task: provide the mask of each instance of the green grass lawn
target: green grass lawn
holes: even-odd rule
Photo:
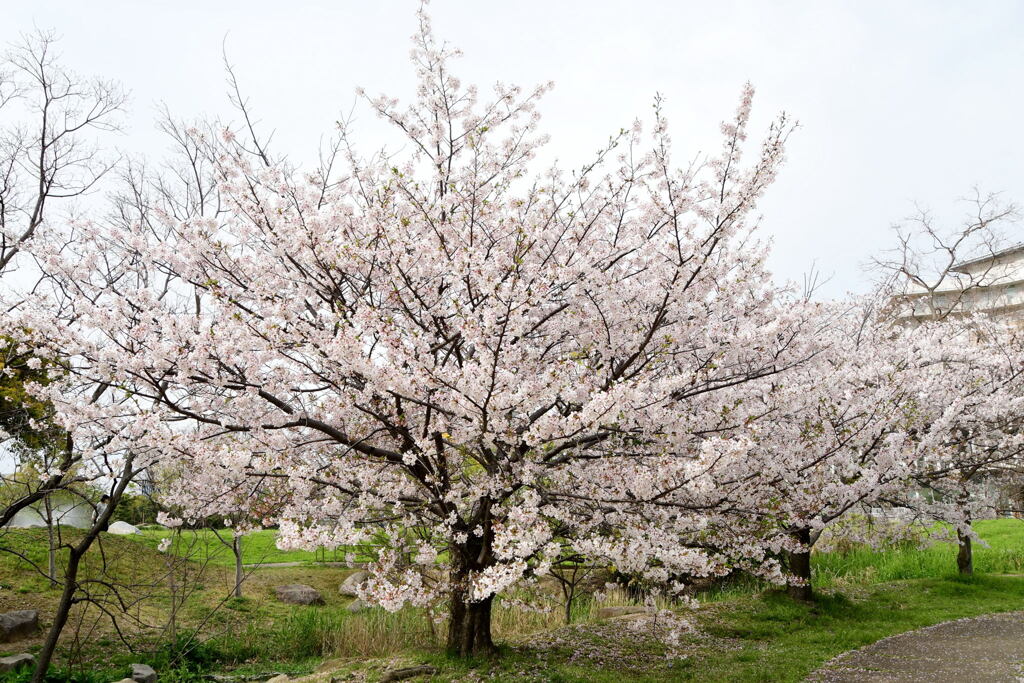
[[[601,683],[623,681],[800,681],[835,655],[875,642],[884,637],[954,619],[1004,611],[1024,610],[1024,576],[1012,576],[1024,572],[1024,521],[1013,519],[979,521],[974,527],[990,547],[974,544],[976,577],[962,578],[956,575],[956,545],[939,543],[922,550],[906,547],[881,550],[858,549],[844,553],[815,553],[814,567],[819,595],[815,604],[796,603],[779,590],[756,585],[752,580],[704,596],[703,606],[694,614],[701,634],[688,640],[683,657],[668,659],[668,648],[641,641],[620,659],[647,662],[641,667],[600,666],[577,656],[590,643],[606,649],[622,648],[622,643],[601,642],[602,636],[584,632],[577,637],[566,637],[566,647],[541,653],[528,648],[512,650],[499,663],[475,662],[475,671],[492,681],[515,680],[539,674],[537,660],[544,661],[543,675],[552,681]],[[458,680],[470,673],[464,664],[434,657],[444,670],[443,680]]]
[[[513,646],[504,645],[502,656],[495,660],[457,661],[428,650],[407,649],[394,667],[428,663],[440,669],[432,681],[549,681],[565,683],[599,683],[691,681],[710,682],[798,682],[834,656],[891,635],[953,619],[1001,611],[1024,610],[1024,580],[1017,577],[982,576],[964,580],[951,576],[867,585],[847,592],[825,592],[811,605],[794,602],[779,590],[764,591],[706,604],[694,617],[700,628],[697,634],[683,639],[675,652],[664,644],[630,633],[629,622],[596,622],[560,630],[553,646],[549,637],[539,646],[530,637]],[[364,673],[384,669],[384,659],[345,661],[341,671]]]
[[[826,661],[843,652],[869,644],[887,636],[953,619],[1001,611],[1024,610],[1024,580],[1018,577],[980,576],[970,579],[960,579],[948,573],[945,578],[929,578],[870,585],[862,589],[823,593],[812,606],[795,603],[779,591],[730,600],[701,620],[708,635],[726,639],[737,647],[707,648],[691,665],[689,675],[680,680],[729,681],[799,681]]]
[[[813,560],[818,598],[814,604],[795,603],[778,589],[748,579],[701,596],[701,607],[693,613],[678,612],[698,626],[694,633],[684,633],[676,646],[625,621],[597,621],[587,603],[578,606],[579,625],[561,628],[558,615],[536,615],[500,601],[495,606],[495,634],[503,649],[500,659],[452,660],[439,653],[444,624],[432,627],[423,612],[407,608],[393,615],[377,609],[351,614],[336,588],[348,571],[315,563],[323,554],[277,551],[272,530],[246,536],[245,562],[305,562],[301,567],[255,569],[245,581],[246,598],[223,601],[233,578],[231,552],[208,531],[185,532],[182,543],[210,556],[209,567],[194,598],[180,616],[182,624],[202,624],[202,645],[190,651],[190,664],[175,658],[173,666],[160,649],[119,654],[115,661],[151,661],[166,683],[191,683],[212,672],[232,671],[237,675],[270,672],[309,673],[324,659],[335,659],[332,677],[375,681],[385,669],[430,662],[439,669],[434,681],[488,680],[503,681],[536,680],[589,683],[636,681],[799,681],[834,656],[894,634],[957,618],[1001,611],[1024,610],[1024,521],[994,520],[977,523],[976,528],[991,547],[975,544],[976,576],[965,580],[956,575],[955,545],[938,544],[928,548],[892,547],[878,551],[860,548],[841,553],[815,553]],[[34,604],[46,614],[57,593],[10,557],[0,556],[0,604],[10,609]],[[105,536],[105,553],[123,556],[126,569],[156,565],[164,560],[153,549],[169,532],[154,530],[133,538]],[[322,607],[292,607],[275,601],[272,587],[282,583],[307,583],[320,589],[328,603]],[[123,647],[109,635],[90,660],[97,676],[82,683],[101,683],[124,673],[110,665]],[[45,532],[33,529],[1,538],[38,562],[45,558]]]
[[[208,529],[194,530],[183,530],[177,537],[172,530],[147,528],[140,535],[130,537],[155,549],[164,538],[173,538],[171,550],[180,556],[219,566],[234,566],[234,557],[229,546],[219,539],[214,531]],[[340,551],[324,550],[316,552],[301,550],[279,550],[276,546],[277,530],[261,530],[244,535],[242,542],[243,563],[249,565],[290,562],[345,561],[345,553]],[[230,530],[220,532],[221,538],[229,544],[231,540]]]

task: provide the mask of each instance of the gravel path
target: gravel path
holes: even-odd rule
[[[1024,611],[957,620],[889,637],[868,646],[838,656],[810,676],[807,680],[825,683],[926,681],[930,683],[961,682],[979,683],[1024,681]]]

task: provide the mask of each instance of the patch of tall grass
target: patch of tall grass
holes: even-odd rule
[[[294,610],[274,620],[272,624],[253,622],[238,631],[217,636],[212,642],[222,660],[237,662],[259,659],[271,661],[327,657],[382,657],[403,650],[432,647],[436,642],[435,629],[424,610],[408,608],[392,613],[376,608],[354,612],[338,607],[302,607]]]
[[[937,542],[922,548],[913,543],[904,543],[878,549],[865,546],[855,546],[842,551],[814,553],[812,559],[817,585],[824,587],[856,583],[882,582],[911,579],[947,577],[957,572],[956,561],[957,547],[955,543]],[[1024,521],[1016,519],[981,520],[973,526],[985,543],[974,543],[974,566],[976,572],[994,574],[1013,574],[1024,573]]]
[[[435,650],[443,646],[447,626],[443,619],[434,620],[427,610],[407,607],[393,613],[375,607],[351,613],[345,607],[327,606],[323,607],[298,607],[268,623],[256,620],[238,630],[214,637],[207,645],[216,650],[221,661],[238,663],[256,659],[269,661],[323,658],[370,658],[391,656],[398,652]],[[538,604],[537,594],[524,595],[508,596],[495,600],[492,616],[493,633],[498,640],[508,642],[565,625],[564,607],[556,594]],[[625,590],[613,590],[598,596],[582,596],[574,601],[571,614],[573,623],[590,622],[599,607],[638,604]],[[670,605],[660,598],[655,602],[660,609]],[[523,603],[528,597],[532,600],[531,607]]]

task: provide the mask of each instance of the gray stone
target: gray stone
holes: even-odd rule
[[[380,678],[380,683],[390,683],[420,676],[432,676],[438,672],[437,668],[427,665],[392,670],[386,673]]]
[[[137,683],[156,683],[157,678],[157,674],[153,668],[148,665],[139,663],[133,663],[131,666],[131,679]]]
[[[275,592],[278,599],[283,602],[291,604],[308,605],[320,605],[324,604],[323,598],[319,591],[310,586],[302,584],[289,584],[275,587]]]
[[[132,535],[141,533],[137,527],[129,523],[122,521],[117,521],[110,524],[107,530],[110,533],[117,535]]]
[[[287,683],[290,679],[287,674],[279,674],[269,679],[264,683]]]
[[[339,588],[339,593],[344,596],[353,597],[358,597],[357,587],[369,578],[370,574],[364,570],[358,570],[346,578]]]
[[[369,608],[362,600],[357,598],[350,603],[346,607],[347,611],[352,612],[357,612],[362,611]]]
[[[38,631],[39,627],[37,610],[17,610],[0,614],[0,642],[11,642],[31,635]]]
[[[27,667],[34,666],[36,662],[34,656],[30,654],[24,653],[0,658],[0,673],[11,672],[23,667]]]
[[[608,619],[636,615],[654,614],[657,611],[653,608],[644,606],[614,606],[599,608],[596,613],[597,619]]]

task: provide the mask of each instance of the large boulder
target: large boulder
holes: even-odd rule
[[[344,596],[351,597],[358,597],[358,593],[357,589],[359,585],[366,581],[370,576],[369,572],[362,570],[357,570],[346,578],[339,588],[339,593]]]
[[[323,598],[319,591],[310,586],[301,584],[278,585],[275,589],[276,596],[280,601],[291,604],[308,605],[320,605],[324,604]]]
[[[39,630],[38,611],[34,610],[17,610],[0,614],[0,642],[9,642],[30,636]]]
[[[0,658],[0,673],[11,672],[24,667],[31,667],[35,665],[35,657],[30,654],[24,653]]]
[[[157,674],[153,668],[148,665],[139,663],[133,663],[131,666],[131,679],[137,683],[156,683],[157,679]]]
[[[117,535],[128,535],[139,534],[140,530],[135,526],[129,523],[122,521],[117,521],[110,524],[107,530],[110,533]]]
[[[370,608],[364,602],[360,599],[356,598],[346,606],[346,610],[353,613],[359,612]]]

